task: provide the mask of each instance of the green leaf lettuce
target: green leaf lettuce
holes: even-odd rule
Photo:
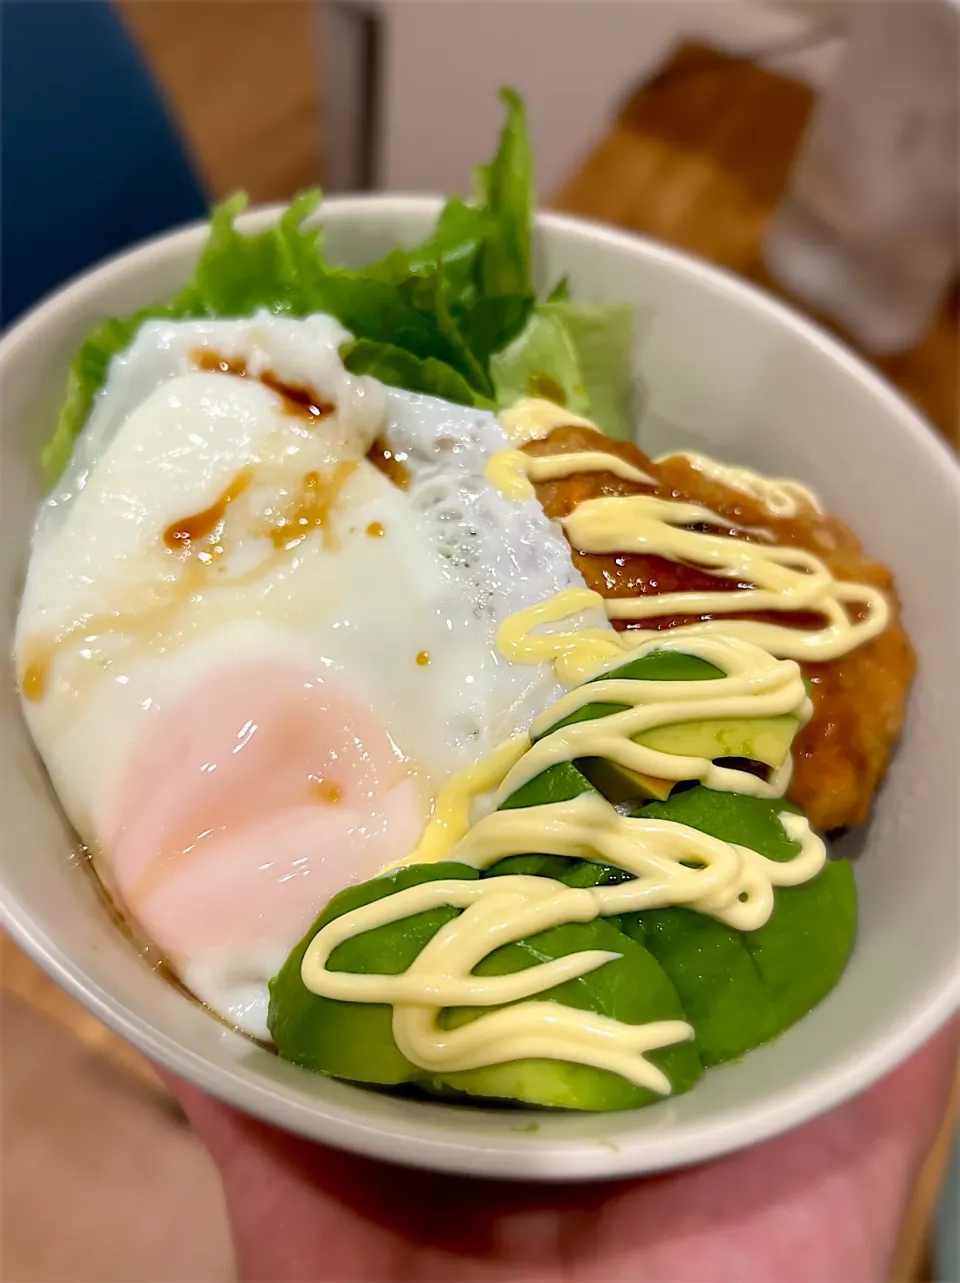
[[[244,317],[263,309],[296,317],[324,311],[336,317],[353,336],[341,351],[348,369],[371,374],[394,386],[481,408],[503,407],[535,385],[540,395],[553,395],[574,410],[591,415],[610,432],[622,436],[628,428],[629,383],[624,372],[632,338],[629,307],[578,307],[568,301],[565,281],[560,282],[546,302],[537,306],[531,282],[531,231],[534,213],[533,163],[523,103],[514,92],[502,91],[506,117],[495,158],[477,170],[474,200],[448,199],[430,236],[415,248],[397,250],[357,272],[329,264],[324,258],[322,229],[310,221],[321,200],[318,190],[298,194],[273,227],[248,236],[235,225],[247,202],[242,193],[223,201],[212,213],[209,235],[191,279],[174,297],[127,317],[107,319],[89,334],[71,363],[65,399],[54,435],[41,454],[44,471],[51,485],[64,469],[114,357],[128,347],[146,320]]]

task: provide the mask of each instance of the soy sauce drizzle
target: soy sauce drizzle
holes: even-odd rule
[[[206,372],[221,373],[243,378],[253,378],[278,395],[281,399],[285,413],[294,417],[318,421],[336,412],[337,406],[308,386],[291,383],[269,369],[251,375],[244,357],[226,357],[206,348],[193,351],[192,358],[198,368]]]

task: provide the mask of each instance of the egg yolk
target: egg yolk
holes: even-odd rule
[[[283,662],[258,661],[226,664],[156,712],[147,731],[136,743],[100,828],[102,848],[126,907],[170,957],[193,956],[204,949],[273,944],[291,948],[332,895],[351,882],[366,880],[413,848],[426,820],[426,808],[416,779],[376,713],[352,701],[335,683]]]

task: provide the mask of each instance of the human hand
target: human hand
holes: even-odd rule
[[[472,1180],[403,1169],[313,1144],[246,1117],[178,1080],[166,1079],[219,1166],[244,1280],[388,1283],[400,1280],[501,1280],[505,1283],[619,1283],[691,1283],[698,1279],[714,1283],[874,1283],[888,1274],[907,1200],[943,1117],[958,1048],[956,1025],[938,1035],[901,1068],[858,1098],[783,1137],[697,1167],[640,1180],[578,1185],[548,1185]]]

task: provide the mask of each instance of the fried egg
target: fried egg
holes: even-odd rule
[[[40,513],[17,627],[16,662],[24,712],[62,804],[113,895],[195,994],[223,1017],[255,1036],[266,1037],[267,982],[333,894],[403,858],[415,846],[444,780],[523,728],[560,693],[550,666],[510,664],[496,649],[496,628],[514,611],[582,582],[562,536],[533,501],[508,502],[483,478],[484,463],[508,442],[494,415],[385,387],[345,371],[338,352],[348,335],[328,316],[298,320],[261,313],[245,320],[145,323],[128,352],[115,359],[63,484]]]

